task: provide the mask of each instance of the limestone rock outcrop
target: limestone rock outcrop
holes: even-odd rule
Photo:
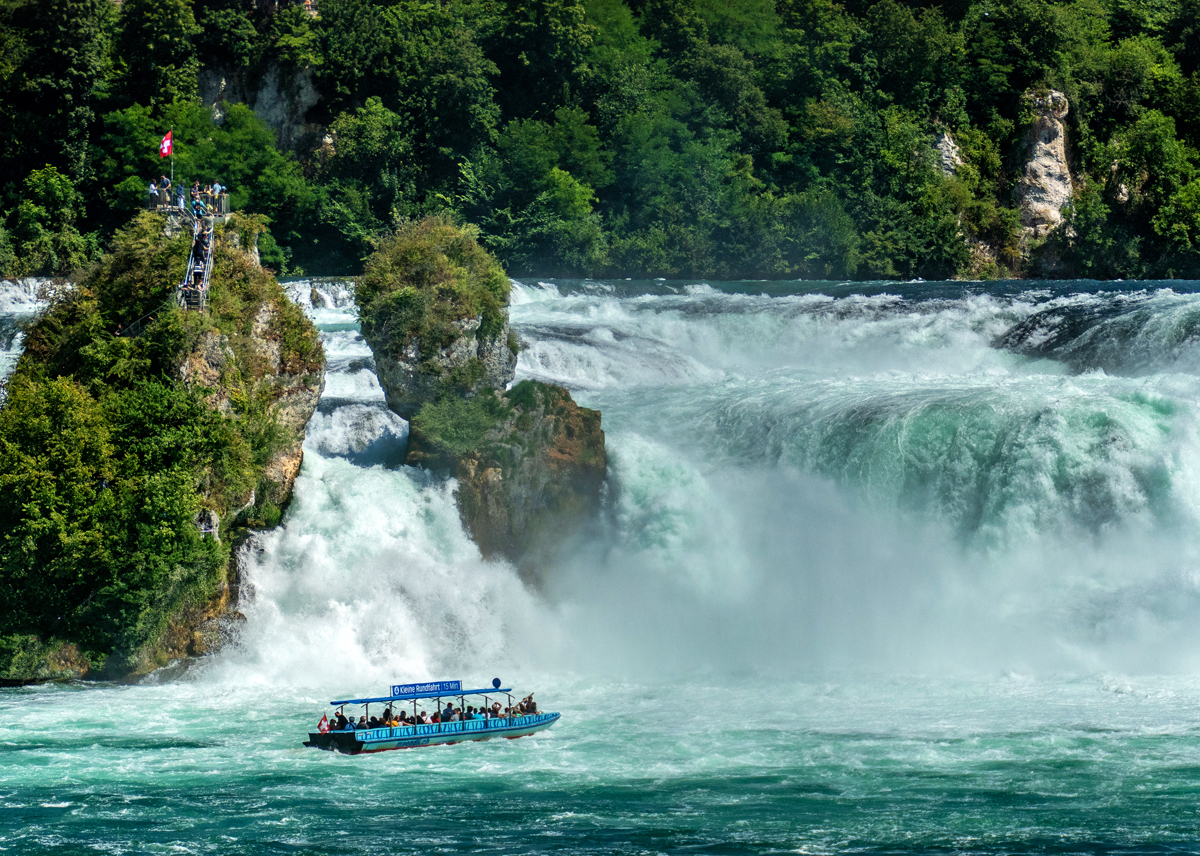
[[[0,684],[94,677],[117,680],[144,674],[178,659],[215,650],[235,625],[239,582],[235,548],[253,530],[277,525],[300,468],[305,429],[324,387],[325,360],[317,329],[251,253],[261,219],[239,214],[217,228],[208,311],[155,309],[147,323],[121,337],[120,320],[145,314],[129,295],[150,294],[155,308],[178,280],[163,282],[162,270],[178,264],[189,245],[178,218],[146,212],[116,234],[112,247],[73,289],[59,289],[27,329],[25,348],[0,417],[40,400],[47,377],[75,392],[75,406],[88,415],[91,435],[109,438],[94,477],[85,474],[78,482],[98,486],[82,500],[55,506],[56,526],[63,532],[104,532],[113,549],[95,549],[89,571],[69,597],[48,598],[32,573],[9,573],[1,579],[7,604],[5,633],[0,634]],[[123,367],[120,384],[111,383],[105,356],[92,363],[75,360],[74,350],[90,342],[107,347]],[[32,567],[71,566],[59,546],[69,540],[50,530]],[[137,391],[125,396],[121,423],[93,403],[127,384]],[[0,522],[12,528],[24,525],[27,502],[9,492]],[[54,463],[59,446],[44,447],[9,430],[8,434]],[[119,502],[108,502],[99,516],[90,516],[98,497],[131,496],[127,514]],[[139,509],[153,509],[154,528],[140,526]],[[164,454],[136,454],[158,442]],[[130,575],[129,567],[157,569]]]
[[[211,390],[205,399],[210,406],[228,416],[234,415],[233,400],[235,396],[269,400],[268,411],[282,431],[285,439],[267,461],[263,474],[268,490],[265,498],[278,506],[286,505],[303,459],[302,447],[306,426],[315,410],[324,387],[325,371],[323,366],[317,369],[291,370],[282,362],[278,328],[280,308],[271,302],[264,302],[255,315],[250,334],[244,341],[252,366],[251,377],[244,377],[228,337],[213,330],[206,330],[180,364],[178,374],[186,384]]]
[[[389,408],[410,421],[424,403],[434,400],[448,382],[469,395],[485,389],[503,389],[514,379],[517,356],[514,346],[515,341],[506,317],[500,330],[491,336],[481,335],[482,315],[451,322],[456,334],[448,344],[432,353],[423,354],[420,339],[414,337],[402,342],[385,342],[374,329],[364,328],[364,336],[371,345],[374,354],[377,374]]]
[[[372,349],[376,370],[390,408],[411,423],[406,462],[459,478],[456,497],[462,520],[486,558],[508,558],[527,579],[536,579],[560,546],[598,511],[607,468],[599,412],[577,406],[566,389],[525,380],[504,392],[514,377],[518,346],[508,320],[509,281],[498,264],[476,241],[477,231],[436,217],[402,225],[369,259],[354,291],[364,338]]]
[[[315,130],[317,126],[306,122],[306,113],[320,102],[320,95],[314,87],[310,68],[287,71],[272,63],[261,77],[254,78],[242,71],[214,67],[203,69],[198,76],[198,87],[201,102],[212,109],[214,121],[222,123],[224,115],[223,103],[246,103],[275,132],[279,148],[294,149],[307,133]]]
[[[1042,237],[1062,221],[1062,209],[1072,200],[1073,184],[1069,168],[1064,120],[1069,113],[1069,102],[1062,92],[1051,90],[1044,94],[1028,93],[1025,97],[1037,116],[1027,132],[1028,158],[1024,172],[1016,188],[1016,196],[1023,226],[1035,237]]]
[[[934,145],[938,158],[938,164],[942,173],[947,176],[952,176],[956,174],[958,168],[963,162],[959,148],[950,132],[942,129],[935,137]]]
[[[456,475],[458,482],[456,496],[462,520],[486,559],[503,558],[513,561],[524,578],[535,583],[566,541],[584,529],[597,516],[607,471],[605,440],[599,411],[580,407],[564,388],[525,380],[507,394],[494,393],[496,420],[472,450],[458,454],[416,420],[413,424],[407,461]]]

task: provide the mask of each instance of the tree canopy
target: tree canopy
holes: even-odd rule
[[[1127,277],[1200,275],[1200,0],[1011,0],[950,0],[937,6],[921,0],[444,0],[322,0],[314,17],[296,3],[264,4],[241,0],[128,0],[119,10],[103,0],[0,0],[0,262],[11,272],[65,273],[94,257],[102,240],[142,202],[146,183],[161,171],[156,142],[174,128],[177,177],[230,185],[235,206],[270,218],[265,257],[275,269],[352,273],[396,223],[433,214],[479,225],[481,242],[513,272],[568,275],[887,278],[1019,275],[1036,269],[1028,255],[1049,250],[1065,274]],[[1077,190],[1062,229],[1043,246],[1021,233],[1015,200],[1031,117],[1024,93],[1060,89],[1069,98],[1068,149]],[[949,134],[963,161],[949,176],[940,168],[933,141]],[[289,103],[298,112],[286,134],[282,127]]]

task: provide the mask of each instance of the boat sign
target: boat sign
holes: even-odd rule
[[[421,693],[455,693],[461,691],[461,681],[446,681],[410,684],[406,685],[392,685],[391,690],[392,697]]]

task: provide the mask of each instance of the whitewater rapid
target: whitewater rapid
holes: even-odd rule
[[[1199,378],[1190,371],[1200,348],[1186,333],[1200,309],[1197,296],[1165,289],[1094,293],[909,286],[858,293],[755,294],[753,284],[676,286],[642,283],[516,283],[511,317],[523,341],[517,375],[563,384],[583,403],[603,411],[611,463],[605,515],[534,593],[519,584],[508,565],[482,562],[457,520],[450,484],[401,465],[407,424],[386,410],[346,290],[317,297],[306,282],[290,289],[319,324],[331,362],[326,394],[309,428],[304,469],[283,528],[259,537],[247,557],[248,619],[240,645],[212,667],[239,680],[352,685],[500,667],[538,674],[668,675],[753,670],[802,675],[835,671],[1171,671],[1191,669],[1200,657],[1200,540]],[[1103,331],[1112,328],[1127,346],[1116,352]]]
[[[386,409],[346,284],[297,282],[287,288],[318,325],[330,361],[325,392],[306,433],[304,466],[280,528],[256,535],[241,554],[243,623],[222,652],[127,685],[83,684],[0,690],[0,846],[16,852],[51,849],[116,852],[393,854],[438,852],[661,853],[681,851],[842,853],[1193,852],[1199,847],[1200,557],[1200,298],[1193,283],[1113,285],[572,282],[516,283],[511,317],[522,342],[517,375],[562,384],[603,415],[610,465],[602,518],[531,591],[507,564],[483,562],[458,520],[452,484],[403,465],[408,425]],[[531,691],[563,720],[536,737],[350,759],[299,746],[330,699],[383,691],[397,681],[458,678],[483,686],[495,675]],[[23,297],[7,316],[6,366],[20,354],[19,321],[37,307]]]

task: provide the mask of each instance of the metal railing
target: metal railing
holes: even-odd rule
[[[336,733],[354,733],[360,741],[371,741],[461,733],[486,732],[532,726],[553,718],[554,714],[535,714],[514,717],[479,720],[471,720],[423,725],[378,728],[341,732]]]
[[[139,337],[154,319],[157,313],[173,304],[185,310],[201,311],[207,308],[208,287],[210,283],[213,263],[213,249],[214,239],[210,238],[203,252],[201,285],[198,289],[192,285],[194,271],[196,264],[196,252],[203,223],[190,209],[169,208],[172,213],[180,213],[191,222],[192,232],[188,259],[183,280],[176,285],[173,295],[160,307],[127,325],[119,326],[115,334],[120,337]]]

